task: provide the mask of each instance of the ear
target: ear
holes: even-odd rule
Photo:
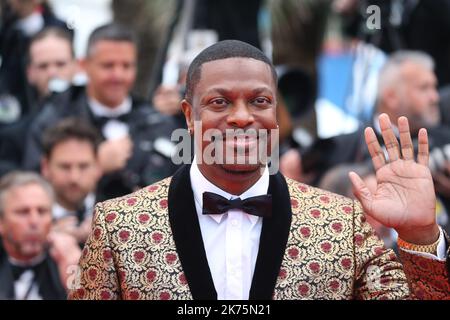
[[[34,68],[30,65],[28,65],[27,68],[26,73],[27,71],[27,79],[29,83],[29,84],[34,85],[35,83],[35,75]]]
[[[78,69],[83,72],[86,72],[88,68],[89,62],[87,57],[80,59],[78,63]]]
[[[194,115],[193,106],[185,99],[184,98],[181,102],[181,107],[183,112],[185,116],[186,122],[188,129],[191,134],[194,132]]]
[[[79,73],[84,72],[84,67],[82,66],[83,60],[75,59],[74,59],[72,63],[73,63],[73,73],[75,74]]]
[[[50,173],[49,172],[49,161],[47,157],[45,155],[41,160],[41,173],[44,178],[48,180],[49,178]]]

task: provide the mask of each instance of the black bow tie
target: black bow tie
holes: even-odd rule
[[[86,206],[83,204],[82,204],[75,213],[78,220],[78,226],[83,222],[86,214]]]
[[[209,215],[226,213],[229,210],[234,209],[238,209],[243,211],[248,214],[257,216],[262,217],[271,217],[272,213],[272,195],[264,195],[260,196],[252,197],[242,200],[239,198],[233,200],[229,200],[221,196],[214,193],[208,192],[203,192],[203,214]]]
[[[13,275],[14,281],[18,280],[21,276],[21,275],[27,271],[32,271],[36,272],[36,271],[40,264],[28,266],[20,266],[12,264],[11,265],[11,270]]]
[[[100,116],[95,116],[94,114],[93,121],[94,125],[98,128],[103,128],[108,122],[113,120],[125,123],[128,123],[129,121],[129,117],[130,117],[129,113],[128,113],[117,116],[110,117]]]

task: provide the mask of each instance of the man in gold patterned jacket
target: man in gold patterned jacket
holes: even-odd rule
[[[358,202],[287,179],[278,173],[270,175],[266,163],[245,161],[206,162],[204,152],[219,139],[202,139],[192,165],[185,165],[173,176],[125,197],[97,204],[93,229],[81,257],[79,278],[75,281],[70,297],[74,299],[368,299],[445,299],[450,297],[450,286],[445,265],[447,241],[435,218],[435,197],[431,175],[428,166],[428,141],[425,129],[419,132],[419,153],[415,162],[407,118],[398,118],[399,144],[388,117],[383,114],[379,118],[388,157],[383,152],[371,128],[366,129],[365,138],[372,157],[378,183],[376,193],[371,193],[356,173],[349,174]],[[210,128],[224,134],[228,129],[267,130],[270,136],[276,133],[276,74],[271,63],[264,54],[252,46],[238,41],[229,40],[220,42],[206,49],[195,58],[188,72],[186,96],[182,106],[191,134],[205,133]],[[392,250],[387,250],[366,221],[364,213],[398,231],[401,264]],[[242,139],[224,139],[223,152],[244,150],[246,158],[263,137],[259,135]],[[266,150],[272,150],[273,144],[268,142]]]

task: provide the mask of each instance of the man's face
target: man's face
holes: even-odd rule
[[[440,120],[440,116],[438,104],[439,100],[439,96],[436,88],[437,84],[436,77],[432,71],[416,63],[405,63],[402,67],[402,81],[399,101],[401,113],[408,117],[412,130],[416,131],[422,127],[431,127],[438,124]]]
[[[201,121],[201,131],[200,135],[210,129],[218,129],[226,140],[223,144],[223,155],[235,154],[235,158],[232,164],[223,163],[204,166],[204,170],[210,171],[210,175],[226,177],[230,179],[239,175],[256,172],[261,168],[261,164],[247,162],[237,165],[236,156],[237,147],[245,151],[245,156],[254,151],[259,142],[259,136],[255,139],[234,140],[226,139],[226,131],[239,129],[246,130],[253,129],[257,131],[261,129],[267,129],[269,134],[267,153],[270,153],[270,130],[277,128],[276,111],[276,86],[269,66],[262,61],[246,58],[230,58],[204,63],[201,70],[201,77],[193,92],[192,105],[193,115],[189,116],[189,111],[186,118],[191,125],[194,118]],[[210,145],[212,141],[201,141],[203,151]]]
[[[109,107],[114,108],[121,104],[129,94],[131,89],[134,84],[136,76],[136,60],[137,54],[135,45],[129,42],[123,41],[98,41],[94,46],[86,59],[84,64],[89,80],[88,89],[88,93],[90,97]]]
[[[58,203],[67,209],[72,210],[76,210],[83,202],[85,198],[89,193],[94,192],[100,175],[99,169],[93,147],[89,142],[75,139],[71,139],[55,145],[48,159],[44,159],[42,165],[42,172],[45,177],[52,185],[55,191]]]
[[[68,41],[55,37],[51,36],[33,43],[29,50],[30,56],[30,64],[28,68],[28,82],[37,88],[40,97],[45,97],[50,93],[48,88],[50,80],[55,79],[60,79],[70,82],[74,77],[76,70],[76,63],[71,50],[71,46]]]
[[[4,246],[9,256],[22,261],[29,260],[40,255],[45,250],[46,240],[48,234],[51,226],[52,218],[51,207],[52,209],[52,201],[48,193],[39,184],[31,183],[26,185],[14,187],[4,194],[3,203],[4,207],[3,218],[0,218],[0,232],[2,236]]]

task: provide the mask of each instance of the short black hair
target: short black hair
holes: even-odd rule
[[[50,127],[44,131],[42,139],[43,152],[45,157],[50,158],[52,152],[57,145],[73,139],[90,143],[96,156],[97,154],[98,148],[102,140],[96,128],[95,128],[83,119],[74,117],[70,118],[67,118],[60,121],[54,126]]]
[[[28,45],[27,64],[31,63],[31,57],[30,50],[33,44],[42,40],[50,37],[54,37],[65,41],[69,44],[71,52],[72,58],[75,58],[75,55],[73,43],[73,34],[69,32],[69,31],[57,26],[49,26],[51,27],[46,27],[34,35],[30,40]]]
[[[185,97],[187,101],[192,102],[194,90],[201,77],[201,68],[203,64],[208,62],[230,58],[249,58],[261,61],[267,64],[271,68],[272,74],[275,84],[277,84],[278,79],[276,71],[270,59],[259,49],[247,43],[236,40],[225,40],[216,43],[202,51],[201,53],[197,55],[190,65],[188,70],[186,82],[186,90]]]
[[[134,31],[127,27],[123,25],[116,23],[111,23],[99,27],[94,30],[89,37],[87,47],[86,56],[89,56],[92,52],[93,47],[99,42],[103,41],[128,42],[131,43],[137,47],[138,43],[137,37]]]

